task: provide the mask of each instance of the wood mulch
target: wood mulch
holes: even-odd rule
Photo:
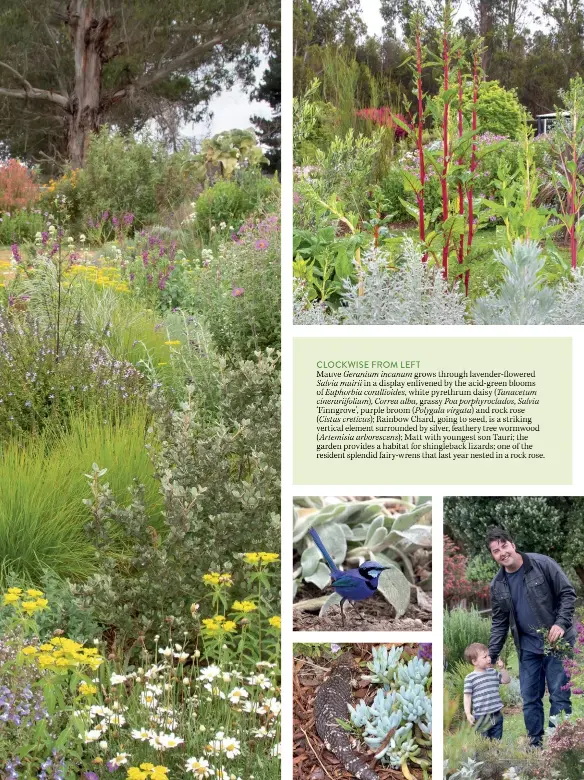
[[[341,622],[340,607],[332,606],[322,618],[316,613],[303,611],[295,604],[293,615],[293,628],[297,631],[391,631],[429,631],[433,628],[431,610],[411,603],[403,617],[395,619],[395,609],[378,593],[373,598],[358,603],[356,611],[348,602],[343,607],[345,619],[344,628]],[[299,592],[297,601],[322,595],[332,592],[330,588],[323,592],[311,585],[304,585]],[[431,594],[427,593],[428,601],[431,601]]]
[[[329,657],[311,658],[299,654],[294,656],[293,681],[293,780],[350,780],[354,777],[343,767],[339,759],[332,753],[326,749],[316,730],[314,715],[314,702],[318,686],[326,679],[334,656],[329,652]],[[380,780],[405,780],[402,771],[383,766],[375,758],[373,752],[363,744],[356,744],[355,749],[363,759],[377,774]],[[354,700],[363,699],[371,703],[377,691],[376,686],[368,686],[362,681],[358,682],[365,687],[355,688],[353,695]],[[372,659],[371,645],[363,644],[353,644],[351,648],[356,661],[366,662]],[[421,770],[410,765],[411,774],[418,780],[422,780],[423,774]],[[405,650],[415,654],[417,650],[416,646],[405,645]],[[383,643],[390,647],[404,643]],[[323,644],[323,653],[329,646]]]

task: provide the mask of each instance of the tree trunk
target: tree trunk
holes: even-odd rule
[[[91,134],[97,132],[102,122],[104,110],[101,99],[103,63],[107,60],[106,47],[113,24],[113,18],[105,16],[99,19],[94,16],[94,0],[70,0],[68,7],[70,32],[74,49],[75,85],[69,112],[67,134],[67,147],[69,160],[73,168],[83,167]]]
[[[490,63],[490,43],[493,25],[493,4],[492,0],[478,0],[477,11],[479,34],[482,37],[485,44],[481,57],[481,65],[485,79],[486,79]]]

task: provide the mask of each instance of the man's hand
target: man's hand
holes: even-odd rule
[[[476,720],[476,718],[471,714],[467,713],[466,716],[468,721],[471,726],[475,724]]]
[[[548,634],[548,638],[549,642],[553,644],[565,634],[565,630],[559,626],[554,624],[550,629]]]

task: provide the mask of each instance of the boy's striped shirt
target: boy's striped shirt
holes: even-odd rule
[[[475,716],[480,716],[497,712],[503,708],[503,703],[500,696],[499,689],[501,682],[501,675],[493,668],[489,668],[482,672],[474,671],[465,677],[464,686],[464,694],[471,694],[472,700],[472,711]]]

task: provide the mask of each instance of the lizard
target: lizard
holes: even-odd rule
[[[352,691],[351,678],[355,664],[350,652],[346,652],[333,664],[329,678],[318,689],[314,706],[316,727],[317,732],[327,748],[339,758],[343,765],[352,775],[360,780],[379,780],[378,775],[353,751],[348,733],[339,725],[338,720],[347,720],[348,714],[348,706],[351,701]]]

